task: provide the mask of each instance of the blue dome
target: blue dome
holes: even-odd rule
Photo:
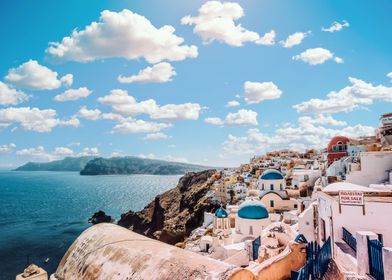
[[[269,217],[268,211],[267,210],[263,204],[259,201],[246,201],[241,204],[237,213],[240,218],[249,219],[264,219]]]
[[[222,207],[221,207],[215,211],[215,217],[220,218],[224,218],[228,217],[228,214],[226,210]]]
[[[269,169],[265,171],[264,171],[260,177],[260,179],[265,180],[279,180],[284,179],[282,173],[277,170],[273,169]]]

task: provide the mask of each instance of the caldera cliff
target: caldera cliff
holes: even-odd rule
[[[214,211],[219,206],[209,202],[207,195],[214,181],[217,174],[217,170],[206,170],[198,173],[190,172],[183,176],[176,187],[155,197],[155,199],[142,210],[137,212],[130,211],[122,215],[117,224],[149,237],[171,244],[183,241],[194,229],[202,225],[205,211]]]

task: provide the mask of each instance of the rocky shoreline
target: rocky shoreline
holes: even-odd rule
[[[148,237],[156,239],[169,244],[174,244],[184,241],[194,229],[202,225],[204,216],[204,212],[212,212],[220,206],[213,204],[208,201],[207,194],[211,188],[217,174],[216,170],[212,169],[199,172],[190,172],[184,175],[179,181],[176,187],[159,195],[141,211],[136,212],[130,211],[121,215],[121,219],[118,221],[118,225],[125,227]]]

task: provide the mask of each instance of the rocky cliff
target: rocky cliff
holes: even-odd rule
[[[178,185],[174,188],[164,193],[159,195],[141,211],[135,212],[130,211],[124,214],[122,214],[118,224],[134,231],[170,244],[174,244],[182,241],[189,235],[191,231],[203,224],[204,211],[214,211],[218,206],[209,202],[206,194],[210,189],[213,182],[217,170],[206,170],[198,173],[190,172],[180,179]]]

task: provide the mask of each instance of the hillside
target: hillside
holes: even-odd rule
[[[91,156],[86,156],[84,157],[67,157],[61,160],[52,161],[43,163],[35,162],[29,162],[15,169],[17,171],[75,171],[80,172],[85,166],[88,162],[95,158]]]
[[[104,175],[127,174],[140,174],[163,175],[171,175],[184,174],[191,171],[201,171],[207,169],[207,167],[183,163],[163,161],[163,160],[144,159],[136,157],[116,157],[112,158],[97,158],[92,160],[87,163],[84,169],[80,171],[80,175]]]
[[[205,211],[215,211],[219,206],[212,203],[208,200],[207,194],[215,180],[216,170],[207,170],[196,173],[191,172],[184,175],[179,181],[178,186],[159,195],[141,211],[136,212],[130,211],[126,213],[122,214],[118,224],[149,237],[171,244],[175,244],[184,240],[192,231],[203,223],[204,215]]]

